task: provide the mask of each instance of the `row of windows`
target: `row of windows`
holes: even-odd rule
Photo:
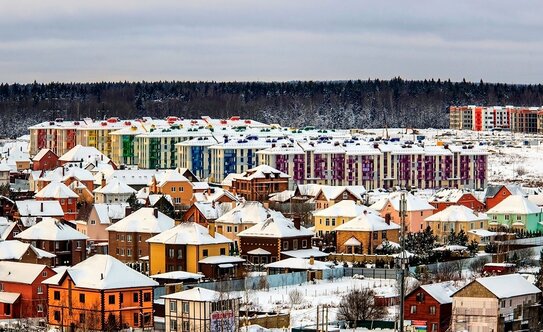
[[[151,300],[151,292],[147,292],[143,294],[143,301],[146,302],[150,302]],[[60,291],[54,291],[53,296],[54,300],[59,301],[60,301],[61,297]],[[79,302],[81,303],[85,303],[86,299],[86,294],[84,293],[79,293]],[[115,304],[116,295],[109,295],[108,298],[108,303],[111,304]],[[139,292],[133,292],[133,302],[138,302],[139,300]],[[120,303],[123,303],[124,294],[120,292],[119,297],[120,295]]]
[[[282,250],[287,251],[285,250],[289,250],[289,241],[283,241]],[[292,250],[298,250],[298,239],[294,239],[293,242],[293,246]],[[302,248],[307,248],[307,240],[302,240]]]
[[[118,241],[122,241],[124,242],[126,237],[126,242],[132,242],[132,235],[128,234],[125,237],[125,235],[121,233],[117,233],[116,236],[116,240]],[[140,235],[138,235],[138,242],[142,242],[142,236]]]
[[[127,257],[132,257],[132,250],[130,249],[126,249],[126,250],[123,248],[116,248],[116,254],[119,256],[125,256],[125,253]],[[142,254],[142,250],[140,248],[138,251],[138,256],[139,258]]]

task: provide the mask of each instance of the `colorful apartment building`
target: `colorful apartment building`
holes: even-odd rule
[[[108,255],[94,255],[86,260],[44,281],[47,286],[47,297],[48,301],[47,322],[51,326],[81,330],[91,330],[152,329],[154,325],[153,311],[153,289],[158,283],[127,266],[118,260]]]

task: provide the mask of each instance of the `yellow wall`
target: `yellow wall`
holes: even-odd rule
[[[150,243],[150,252],[149,256],[150,262],[150,275],[166,272],[166,268],[165,264],[166,258],[166,250],[164,244],[156,243]]]
[[[319,231],[322,231],[322,234],[329,233],[336,228],[336,227],[345,223],[354,218],[341,216],[337,217],[330,217],[320,216],[314,218],[315,229],[315,233],[320,234]],[[326,219],[329,219],[329,224],[327,227],[326,224]],[[335,219],[335,223],[333,226],[332,223],[332,219]]]

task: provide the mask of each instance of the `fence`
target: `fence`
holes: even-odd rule
[[[396,279],[398,275],[398,269],[374,268],[356,268],[344,268],[344,277],[351,277],[355,275],[364,276],[365,278],[382,279]]]

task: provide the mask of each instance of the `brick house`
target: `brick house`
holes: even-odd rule
[[[55,255],[44,250],[37,248],[31,244],[22,242],[17,240],[6,240],[4,241],[0,240],[0,261],[10,261],[35,264],[41,264],[54,267]]]
[[[421,328],[425,327],[426,331],[439,332],[443,332],[447,331],[450,324],[452,312],[452,300],[451,295],[458,290],[449,282],[421,285],[409,293],[406,297],[404,303],[405,320],[411,320],[413,325]]]
[[[386,240],[396,242],[398,242],[399,236],[400,226],[387,219],[381,217],[373,211],[366,209],[360,216],[356,217],[345,223],[335,228],[337,252],[342,253],[374,254],[375,249]]]
[[[486,188],[484,198],[485,196],[485,201],[486,209],[489,210],[496,206],[508,197],[512,195],[520,195],[524,196],[524,192],[521,188],[514,185],[490,185]]]
[[[256,264],[264,264],[277,261],[281,259],[281,253],[286,251],[293,250],[307,249],[311,248],[311,239],[315,234],[311,231],[301,226],[299,221],[294,221],[285,217],[279,213],[274,213],[268,215],[264,221],[258,223],[253,226],[238,233],[240,241],[240,251],[242,257]],[[253,255],[249,253],[259,248],[271,253],[268,255]]]
[[[27,243],[31,243],[35,247],[56,255],[54,263],[55,266],[59,265],[70,266],[78,263],[82,261],[86,258],[86,246],[87,236],[77,231],[66,222],[51,218],[46,218],[31,227],[16,235],[15,238]]]
[[[249,201],[264,201],[268,200],[269,195],[273,193],[281,192],[288,189],[290,176],[274,168],[267,165],[259,165],[240,174],[232,179],[231,189],[234,194],[243,197]]]
[[[109,253],[114,257],[124,263],[134,263],[139,262],[142,257],[149,256],[149,245],[146,241],[152,237],[175,226],[175,221],[171,218],[156,209],[150,208],[142,208],[106,228],[109,239]]]
[[[52,150],[45,148],[39,151],[32,159],[32,169],[36,171],[39,170],[51,170],[57,167],[58,163],[58,157]]]
[[[435,207],[435,213],[439,212],[450,206],[455,205],[462,205],[475,211],[485,211],[485,204],[479,201],[473,193],[459,189],[442,189],[434,194],[429,200],[430,204]]]
[[[0,261],[0,319],[35,318],[45,318],[47,311],[47,297],[46,286],[42,285],[42,281],[56,274],[50,267],[45,265],[6,261]]]
[[[77,203],[79,196],[62,182],[51,182],[37,193],[35,196],[36,200],[41,201],[55,200],[59,202],[61,206],[64,213],[64,219],[69,220],[75,220],[77,215]]]

